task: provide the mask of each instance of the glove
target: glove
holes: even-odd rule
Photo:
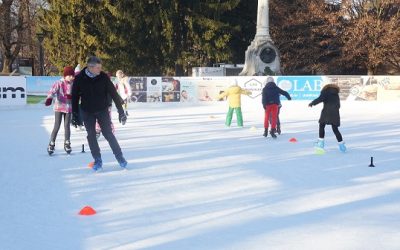
[[[74,112],[73,114],[72,112],[72,117],[71,124],[76,128],[78,127],[76,126],[81,126],[82,124],[78,113]]]
[[[313,106],[312,102],[307,105],[310,107],[312,107]]]
[[[125,124],[127,120],[127,117],[124,112],[123,110],[118,112],[119,114],[119,121],[122,125],[126,125]]]
[[[45,102],[45,106],[50,106],[52,103],[52,98],[47,98]]]

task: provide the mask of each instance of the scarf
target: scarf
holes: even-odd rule
[[[92,73],[86,68],[85,71],[86,75],[91,78],[96,78],[94,77],[99,76]]]

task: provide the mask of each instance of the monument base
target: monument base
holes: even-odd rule
[[[252,41],[252,42],[246,51],[245,56],[245,65],[242,72],[238,75],[245,76],[264,75],[265,68],[268,67],[277,75],[281,75],[279,52],[277,48],[269,37],[257,37]]]

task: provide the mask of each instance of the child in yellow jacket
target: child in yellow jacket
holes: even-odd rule
[[[239,127],[243,127],[243,118],[241,110],[241,96],[242,94],[246,95],[250,95],[252,93],[249,91],[245,90],[238,86],[237,81],[235,84],[230,87],[218,96],[221,99],[227,96],[229,104],[229,109],[227,114],[226,119],[225,125],[229,127],[231,124],[233,113],[235,111],[236,111],[237,123]]]

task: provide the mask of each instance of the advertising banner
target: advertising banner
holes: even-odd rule
[[[322,76],[277,76],[276,81],[277,85],[282,89],[288,92],[291,96],[293,100],[310,100],[314,99],[318,97],[323,86],[324,80]]]
[[[340,87],[340,98],[343,100],[370,101],[385,101],[400,100],[400,76],[326,76],[327,82],[331,83],[336,84]]]
[[[180,82],[179,80],[172,77],[163,77],[162,80],[162,102],[180,102]]]
[[[220,77],[129,77],[129,81],[132,91],[131,102],[196,102],[221,101],[217,96],[230,86],[237,83],[241,87],[252,92],[249,97],[253,99],[261,99],[263,89],[267,80],[267,76],[240,76]],[[340,88],[340,100],[372,101],[387,101],[400,100],[400,76],[272,76],[276,84],[284,90],[289,92],[293,100],[312,100],[318,97],[322,88],[326,84],[337,84]],[[61,78],[60,76],[52,77],[35,77],[26,77],[26,87],[25,91],[32,95],[46,95],[53,83]]]
[[[267,77],[236,77],[233,79],[238,82],[239,86],[246,90],[251,91],[251,95],[249,97],[253,99],[260,98],[261,98],[262,92],[262,90],[265,85],[265,84]]]
[[[180,82],[181,89],[180,102],[196,102],[197,92],[197,87],[196,82],[192,79],[194,78],[178,78],[178,79]]]
[[[54,83],[62,78],[61,76],[28,76],[30,77],[26,77],[26,81],[27,91],[30,95],[47,95],[48,92]]]
[[[147,102],[147,78],[143,77],[130,77],[128,81],[131,88],[132,93],[131,98],[131,102]]]
[[[147,85],[146,83],[147,89],[147,102],[161,102],[161,77],[147,77],[146,79]]]
[[[27,101],[26,81],[25,77],[20,77],[6,76],[4,77],[0,77],[0,106],[14,106],[25,105]]]
[[[340,90],[340,91],[339,95],[341,100],[356,100],[358,95],[359,87],[363,86],[363,84],[361,76],[326,76],[325,83],[328,84],[335,84],[339,86]]]
[[[214,77],[212,78],[198,78],[195,80],[197,85],[197,99],[202,102],[205,101],[223,101],[217,97],[229,87],[229,80],[233,78],[221,77]]]

